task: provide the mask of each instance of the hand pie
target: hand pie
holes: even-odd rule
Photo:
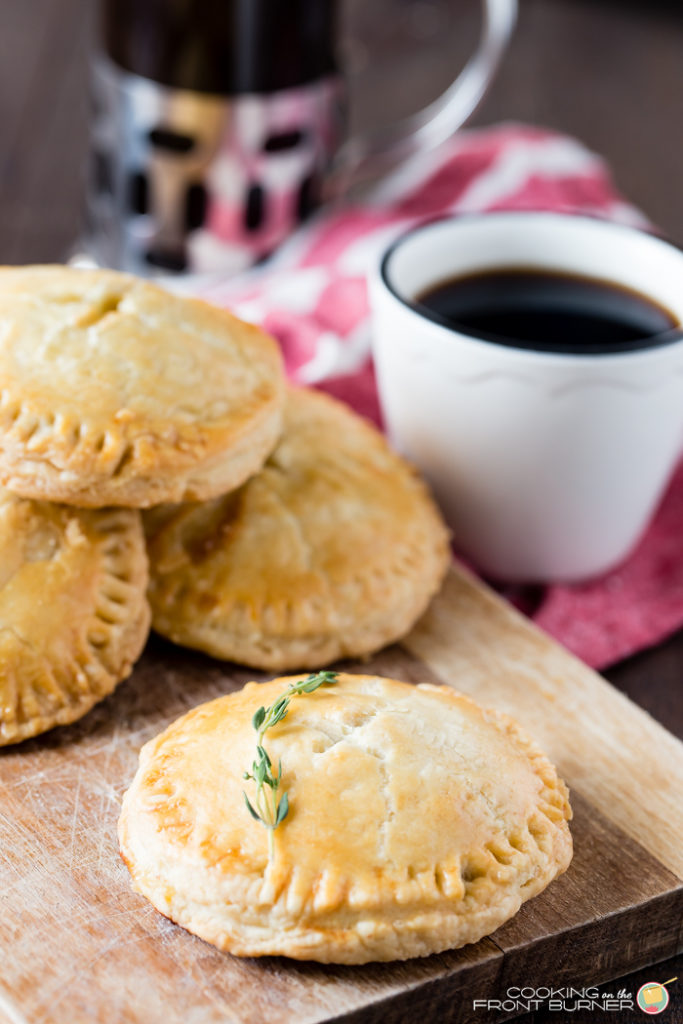
[[[279,955],[325,962],[356,963],[421,956],[475,942],[494,930],[568,867],[572,854],[567,791],[550,762],[510,718],[486,710],[446,686],[418,685],[363,675],[340,675],[336,684],[292,699],[287,717],[265,733],[264,743],[273,765],[282,764],[281,788],[288,793],[289,813],[274,831],[274,853],[269,859],[267,829],[249,815],[242,793],[253,799],[255,782],[242,778],[255,756],[256,735],[251,718],[260,706],[272,704],[292,679],[253,684],[190,711],[141,749],[140,767],[124,800],[119,826],[121,851],[137,890],[165,915],[221,949],[241,956]]]
[[[0,745],[21,741],[60,724],[72,723],[113,690],[117,683],[128,675],[147,638],[150,617],[146,599],[147,565],[140,514],[133,510],[87,511],[19,498],[0,488]]]
[[[406,463],[390,450],[380,433],[346,407],[320,392],[290,389],[286,403],[283,436],[262,470],[237,492],[204,504],[154,509],[145,518],[150,558],[150,596],[154,629],[178,643],[254,667],[274,669],[319,667],[341,657],[367,654],[404,635],[422,613],[441,583],[449,561],[448,535],[443,522],[423,483]]]
[[[0,272],[0,481],[17,494],[87,507],[114,505],[145,507],[167,501],[206,499],[238,486],[261,466],[279,435],[284,382],[279,352],[273,340],[258,329],[200,301],[176,297],[149,283],[108,270],[89,271],[55,267],[3,268]]]

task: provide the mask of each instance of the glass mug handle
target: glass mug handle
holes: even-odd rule
[[[418,153],[436,148],[448,139],[467,121],[483,98],[494,76],[516,23],[518,0],[483,0],[483,24],[478,48],[457,77],[441,96],[422,110],[383,130],[353,137],[342,144],[333,161],[325,184],[328,198],[338,198],[359,182],[389,171]]]

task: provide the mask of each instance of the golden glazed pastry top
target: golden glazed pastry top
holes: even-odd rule
[[[242,791],[253,797],[253,784],[242,777],[254,758],[256,735],[250,719],[259,706],[271,704],[291,680],[254,684],[192,710],[142,749],[139,769],[124,801],[119,827],[121,849],[136,888],[166,915],[222,949],[246,956],[271,954],[347,963],[409,958],[473,942],[494,930],[568,866],[573,848],[566,820],[571,816],[566,789],[548,760],[511,719],[481,707],[447,687],[408,684],[373,676],[341,675],[337,683],[292,700],[287,718],[265,734],[265,745],[274,765],[282,761],[282,788],[288,792],[290,813],[274,833],[275,857],[269,862],[266,828],[248,815]]]
[[[143,508],[160,502],[208,498],[237,486],[259,468],[279,434],[284,385],[280,355],[274,342],[262,331],[200,301],[176,297],[147,282],[108,270],[80,270],[56,266],[0,269],[0,480],[18,494],[90,507],[119,504]]]
[[[14,742],[79,718],[129,674],[147,638],[150,616],[146,600],[147,564],[139,512],[120,509],[82,510],[19,498],[0,488],[0,745]]]
[[[207,503],[155,509],[145,516],[150,556],[150,596],[154,628],[175,641],[243,664],[275,670],[319,667],[340,657],[367,654],[404,635],[425,609],[444,577],[450,558],[447,530],[426,488],[411,467],[391,451],[381,434],[347,407],[319,392],[289,389],[282,437],[262,470],[236,492]]]

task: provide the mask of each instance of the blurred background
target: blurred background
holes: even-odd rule
[[[472,125],[505,120],[531,121],[573,134],[606,157],[622,190],[676,242],[683,243],[683,147],[679,137],[683,120],[683,9],[677,0],[522,0],[517,33],[489,96],[477,112]],[[88,126],[88,58],[97,28],[96,0],[7,0],[0,4],[0,260],[6,263],[63,259],[78,233]],[[367,127],[417,109],[445,87],[474,47],[479,25],[480,0],[344,0],[342,59],[351,77],[352,127]]]

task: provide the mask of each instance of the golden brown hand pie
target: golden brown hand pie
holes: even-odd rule
[[[481,707],[447,687],[409,684],[371,676],[341,674],[337,684],[292,699],[288,716],[265,734],[265,745],[274,766],[282,762],[281,788],[289,794],[290,813],[274,832],[274,857],[269,860],[266,828],[249,815],[242,794],[255,786],[241,777],[254,760],[256,735],[251,719],[258,706],[271,704],[291,680],[254,684],[188,712],[142,749],[139,769],[124,801],[119,826],[121,850],[137,889],[167,916],[223,950],[246,956],[275,954],[327,962],[354,963],[421,956],[479,940],[515,914],[522,902],[536,895],[570,864],[572,851],[567,790],[547,758],[510,718]]]
[[[89,511],[24,499],[0,488],[0,745],[19,741],[58,725],[75,721],[115,688],[116,684],[128,675],[147,638],[150,614],[146,599],[147,565],[140,514],[133,510],[114,509]]]
[[[390,450],[380,433],[343,405],[318,392],[291,389],[287,397],[283,436],[262,471],[237,492],[205,504],[155,509],[145,517],[150,556],[150,596],[154,628],[175,641],[225,659],[268,669],[319,667],[340,657],[367,654],[406,634],[440,586],[449,561],[448,534],[430,496],[412,468]]]
[[[262,331],[200,301],[176,297],[151,284],[108,270],[86,271],[53,266],[0,269],[0,481],[18,494],[88,507],[115,505],[145,507],[163,502],[209,498],[238,486],[259,468],[276,441],[280,428],[284,385],[280,355],[274,342]]]

